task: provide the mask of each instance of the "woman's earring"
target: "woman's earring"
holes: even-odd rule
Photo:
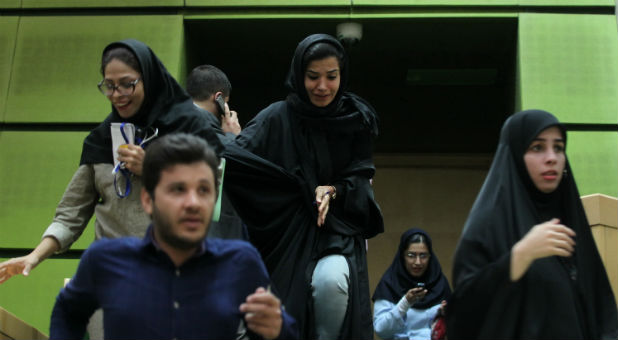
[[[563,178],[566,178],[568,176],[568,172],[567,169],[564,169],[563,172]]]

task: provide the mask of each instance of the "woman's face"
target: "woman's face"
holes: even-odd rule
[[[117,59],[113,59],[105,66],[104,77],[104,83],[126,88],[132,86],[131,83],[138,79],[140,79],[134,86],[133,92],[127,95],[122,95],[117,88],[111,95],[107,96],[121,117],[127,119],[136,114],[144,101],[144,90],[143,83],[141,79],[141,74],[137,71],[133,69],[123,62]]]
[[[544,193],[551,193],[557,188],[561,181],[566,160],[565,153],[565,143],[559,128],[554,126],[543,130],[532,142],[524,155],[524,159],[528,173],[538,190]]]
[[[305,72],[304,83],[308,96],[312,104],[318,107],[325,107],[333,101],[338,91],[340,84],[340,73],[339,64],[337,58],[333,56],[322,59],[314,60],[309,63]]]
[[[406,269],[410,275],[416,278],[420,277],[424,274],[427,269],[430,258],[430,254],[427,246],[423,243],[411,243],[408,247],[403,254]]]

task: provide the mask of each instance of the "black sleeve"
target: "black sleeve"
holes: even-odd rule
[[[446,316],[448,337],[454,339],[483,337],[480,333],[501,334],[505,332],[511,335],[509,322],[515,319],[506,315],[509,311],[508,304],[521,288],[521,280],[517,282],[510,282],[510,271],[511,251],[507,252],[496,259],[491,257],[482,243],[469,241],[462,239],[457,248],[454,259],[453,270],[453,280],[454,290],[453,294],[448,302]],[[490,327],[503,328],[500,330],[489,330],[485,328]],[[513,311],[517,310],[518,306],[511,306]],[[498,306],[502,311],[495,310]]]
[[[371,152],[371,137],[368,132],[355,134],[352,153],[354,156],[352,160],[338,175],[330,184],[336,188],[337,195],[331,206],[332,212],[334,217],[332,227],[340,230],[342,222],[360,232],[366,240],[384,231],[383,220],[380,208],[375,199],[371,181],[375,173],[375,167],[373,163]]]

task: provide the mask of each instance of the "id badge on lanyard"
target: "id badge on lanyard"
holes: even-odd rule
[[[158,128],[152,128],[146,129],[143,133],[143,137],[139,135],[140,129],[136,135],[135,130],[135,126],[130,123],[122,122],[118,128],[125,144],[133,144],[133,140],[135,136],[135,144],[143,148],[150,141],[158,136]],[[126,166],[126,162],[118,162],[111,173],[114,175],[114,187],[116,195],[120,198],[125,198],[131,193],[131,178],[133,174],[131,172]],[[112,138],[114,138],[115,132],[115,124],[112,124]],[[121,182],[124,182],[124,189],[122,186]],[[148,134],[149,130],[153,133]]]

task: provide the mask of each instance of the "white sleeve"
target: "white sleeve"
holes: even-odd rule
[[[376,300],[374,303],[374,330],[379,337],[383,339],[392,339],[396,333],[405,333],[405,318],[407,311],[410,307],[410,306],[404,296],[397,305],[387,300]]]

